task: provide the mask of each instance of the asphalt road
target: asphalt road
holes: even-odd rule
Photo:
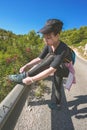
[[[26,89],[22,96],[20,100],[17,104],[14,110],[2,130],[87,130],[87,62],[80,60],[82,59],[76,58],[75,68],[76,74],[76,84],[72,85],[72,87],[70,91],[66,90],[63,87],[62,90],[62,98],[61,109],[50,109],[49,106],[50,103],[55,101],[54,96],[54,90],[52,86],[52,81],[51,83],[50,77],[48,80],[44,80],[45,86],[46,84],[46,89],[44,94],[42,98],[40,99],[36,99],[35,96],[35,91],[37,88],[37,86],[31,85],[32,89],[28,88],[26,88]]]

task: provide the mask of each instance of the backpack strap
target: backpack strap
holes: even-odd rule
[[[75,64],[76,59],[76,55],[74,51],[71,49],[72,59],[73,64]]]
[[[75,54],[74,50],[72,50],[69,46],[67,50],[67,55],[64,60],[64,61],[69,63],[70,62],[72,61],[73,66],[75,63],[76,58],[76,54]]]

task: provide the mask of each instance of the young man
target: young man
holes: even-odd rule
[[[16,75],[9,75],[9,79],[12,81],[19,83],[23,83],[27,85],[28,85],[36,81],[42,80],[43,79],[47,77],[52,73],[54,73],[54,83],[55,93],[56,103],[59,104],[61,103],[61,86],[63,77],[67,77],[69,73],[69,69],[66,67],[65,63],[73,63],[71,51],[69,47],[66,44],[59,40],[59,36],[62,29],[63,23],[63,22],[57,19],[48,19],[44,27],[38,31],[43,34],[43,38],[46,45],[45,46],[42,52],[37,58],[33,59],[33,60],[22,67],[20,69],[20,74]],[[33,68],[28,72],[26,72],[27,68],[31,68],[31,67],[35,66],[35,65],[37,66]],[[39,64],[37,65],[35,64]]]

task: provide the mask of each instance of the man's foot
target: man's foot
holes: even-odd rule
[[[25,72],[20,74],[10,75],[8,76],[8,80],[13,81],[11,82],[22,83],[22,80],[26,77],[26,73]]]
[[[59,110],[61,109],[61,105],[60,104],[52,103],[54,102],[48,104],[48,105],[50,109]]]
[[[61,96],[59,96],[59,100],[55,95],[55,102],[52,102],[48,104],[49,108],[59,110],[61,110]]]
[[[57,105],[57,109],[60,110],[61,110],[61,104],[55,104]]]

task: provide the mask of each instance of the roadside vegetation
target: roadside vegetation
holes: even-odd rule
[[[42,49],[44,45],[42,37],[39,35],[33,30],[31,30],[28,34],[22,35],[17,35],[9,31],[3,30],[5,29],[0,29],[0,103],[5,97],[12,89],[16,84],[8,81],[7,78],[8,75],[11,74],[15,74],[19,73],[19,70],[21,66],[22,66],[34,58],[38,56]],[[82,26],[84,27],[80,27],[80,29],[77,29],[75,28],[71,30],[68,30],[61,32],[61,37],[60,35],[61,40],[65,42],[70,46],[75,49],[76,49],[76,51],[80,52],[81,56],[82,56],[87,59],[87,55],[84,56],[84,49],[85,45],[87,42],[87,26]],[[36,95],[38,96],[39,94],[39,97],[41,93],[37,92]],[[42,91],[41,88],[40,91]],[[43,86],[42,84],[41,86]]]

